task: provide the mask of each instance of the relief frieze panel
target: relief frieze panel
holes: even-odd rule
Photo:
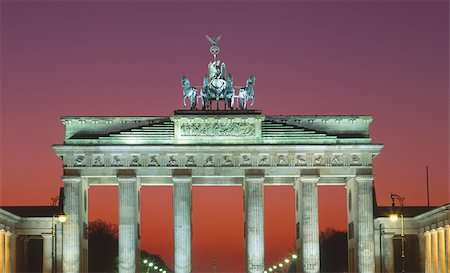
[[[181,124],[180,128],[181,130],[180,135],[188,137],[195,136],[208,136],[233,137],[254,136],[256,133],[256,126],[254,123],[236,122],[225,122],[220,122],[198,123],[187,123]]]
[[[75,168],[104,167],[147,167],[151,168],[160,167],[357,167],[372,166],[372,160],[374,155],[370,153],[335,153],[328,152],[324,153],[220,153],[195,153],[177,154],[173,153],[165,154],[101,154],[97,153],[89,154],[64,154],[60,156],[64,163],[64,167]]]

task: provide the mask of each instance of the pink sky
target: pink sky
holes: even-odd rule
[[[449,203],[449,5],[447,1],[369,1],[229,2],[70,1],[1,1],[1,180],[0,205],[48,205],[61,186],[62,164],[49,146],[63,142],[64,128],[59,119],[69,115],[148,116],[169,115],[182,107],[181,77],[186,74],[194,85],[200,85],[211,57],[205,35],[222,35],[220,59],[225,62],[237,85],[242,85],[250,74],[257,75],[255,108],[267,115],[374,115],[371,132],[374,143],[381,143],[386,146],[374,162],[375,185],[379,205],[390,205],[390,191],[406,197],[405,205],[426,205],[425,182],[425,165],[430,166],[430,193],[432,206]],[[193,272],[203,272],[211,269],[211,258],[217,258],[217,272],[238,272],[243,270],[243,214],[242,189],[238,187],[220,188],[194,188],[193,197]],[[142,195],[142,248],[161,255],[170,265],[173,261],[171,187],[144,187]],[[293,249],[295,235],[294,192],[291,187],[265,187],[266,245],[266,263],[276,261]],[[346,229],[345,190],[341,187],[324,187],[319,190],[320,226]],[[90,220],[101,218],[117,223],[117,189],[93,187],[90,191]]]

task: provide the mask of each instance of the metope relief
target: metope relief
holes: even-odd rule
[[[177,156],[172,154],[173,155],[167,155],[168,159],[167,162],[167,166],[170,167],[174,167],[179,166],[177,158]]]
[[[269,154],[263,154],[259,156],[259,159],[258,166],[262,166],[262,167],[266,166],[270,166],[270,158]]]
[[[140,157],[139,155],[132,155],[130,160],[130,164],[129,165],[133,167],[141,166],[141,162]]]
[[[286,154],[279,154],[277,157],[277,164],[275,165],[280,166],[288,166],[288,158]]]
[[[113,155],[111,159],[111,166],[123,166],[123,161],[120,155]]]
[[[149,155],[148,159],[148,163],[147,165],[151,167],[156,167],[160,166],[160,163],[158,161],[158,156],[156,155],[150,154],[152,155]]]
[[[249,154],[243,154],[242,156],[241,154],[240,161],[240,166],[250,166],[252,165],[251,160],[251,155]]]
[[[213,167],[215,166],[214,157],[213,155],[205,155],[205,158],[203,166],[206,167]]]
[[[85,155],[76,155],[75,157],[74,164],[72,164],[76,167],[86,166],[86,159]]]
[[[195,156],[193,155],[186,155],[185,166],[188,167],[193,167],[197,166],[196,163]]]
[[[222,157],[221,166],[228,167],[230,167],[234,166],[233,162],[233,158],[231,154],[223,155]]]
[[[93,155],[93,159],[92,166],[95,167],[102,167],[104,166],[104,162],[103,157],[102,155]]]

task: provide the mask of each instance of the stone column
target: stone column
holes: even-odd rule
[[[297,241],[298,263],[299,268],[296,270],[299,272],[304,272],[313,273],[320,272],[320,259],[319,236],[318,213],[318,182],[320,178],[319,176],[301,176],[299,180],[296,181],[296,192],[297,208],[296,212],[297,224],[299,229],[298,233],[299,237]]]
[[[444,228],[445,232],[445,254],[446,252],[445,258],[445,262],[447,266],[447,273],[450,273],[450,225],[446,225]]]
[[[138,217],[139,219],[138,210],[138,203],[139,187],[137,181],[136,176],[131,175],[129,176],[118,176],[119,188],[119,265],[119,273],[130,273],[139,272],[139,249],[138,226]]]
[[[383,264],[382,266],[383,270],[382,272],[388,273],[395,272],[394,265],[394,248],[393,241],[394,233],[384,233],[382,236],[383,241],[382,244],[382,252],[383,256],[382,258]]]
[[[42,234],[43,242],[43,263],[42,261],[43,267],[42,266],[43,273],[51,273],[52,271],[53,264],[52,251],[53,245],[52,238],[53,240],[52,234]]]
[[[5,231],[4,229],[0,229],[0,273],[3,273],[5,270]]]
[[[432,272],[434,273],[438,273],[439,266],[438,259],[438,243],[437,232],[434,228],[430,231],[431,235],[431,252],[432,268]]]
[[[357,230],[357,234],[358,264],[358,272],[363,273],[371,273],[375,272],[375,268],[373,224],[373,176],[356,176],[355,180],[357,184],[357,209]]]
[[[64,182],[64,211],[67,217],[67,221],[63,224],[63,272],[77,273],[80,272],[80,268],[81,262],[80,263],[81,246],[80,242],[82,238],[82,220],[80,198],[81,200],[81,178],[78,176],[63,176],[62,178]]]
[[[425,273],[432,273],[432,259],[431,240],[431,233],[428,231],[427,230],[424,234],[425,240]]]
[[[11,232],[9,231],[8,230],[5,234],[5,273],[11,273]]]
[[[10,239],[11,241],[11,253],[10,257],[11,263],[11,272],[17,272],[16,269],[16,251],[17,253],[16,246],[16,240],[17,236],[15,233],[11,233]]]
[[[444,229],[441,227],[439,227],[438,229],[437,227],[438,245],[438,257],[439,269],[439,273],[446,273],[445,256],[445,238]]]
[[[264,270],[264,175],[246,175],[244,183],[244,201],[245,221],[244,225],[245,241],[245,271],[248,273],[262,273]]]
[[[24,272],[27,272],[29,263],[29,245],[30,237],[28,236],[24,236],[23,239],[23,266]]]
[[[173,190],[173,202],[174,224],[174,267],[175,273],[190,273],[192,270],[192,221],[191,217],[192,211],[192,179],[190,175],[176,175],[174,174],[172,178],[174,183]]]
[[[418,272],[425,272],[425,254],[426,250],[425,245],[425,237],[423,232],[422,232],[418,234],[419,250],[419,261],[420,271]]]
[[[55,260],[56,258],[55,264],[56,268],[55,269],[56,272],[62,272],[62,262],[63,252],[63,248],[62,237],[63,239],[62,226],[64,224],[58,222],[56,223],[55,238]]]
[[[450,225],[446,225],[444,228],[445,232],[445,239],[446,259],[447,273],[450,273]]]

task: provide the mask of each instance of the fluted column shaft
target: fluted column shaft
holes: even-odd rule
[[[11,273],[11,232],[9,231],[8,230],[5,234],[5,273]]]
[[[299,261],[297,264],[300,268],[297,270],[300,272],[315,273],[320,272],[320,259],[319,236],[318,213],[318,182],[320,178],[319,176],[301,176],[299,180],[296,183],[297,203],[297,219],[299,227],[299,239],[297,244]]]
[[[63,226],[63,239],[64,243],[63,248],[63,272],[74,273],[80,272],[80,264],[81,244],[80,244],[82,236],[81,231],[81,221],[82,219],[80,203],[81,185],[81,177],[63,177],[64,185],[64,211],[67,216],[67,220]]]
[[[5,231],[4,229],[0,229],[0,273],[3,273],[5,269]]]
[[[419,250],[419,264],[420,268],[419,272],[425,272],[425,251],[426,253],[425,244],[425,237],[423,232],[422,232],[418,234]]]
[[[10,244],[11,245],[10,250],[11,248],[10,261],[11,271],[9,272],[17,272],[16,269],[16,240],[17,236],[15,233],[11,233],[10,240],[11,241]]]
[[[173,176],[174,187],[173,190],[173,202],[174,224],[174,267],[175,273],[190,273],[192,270],[192,222],[191,218],[192,206],[192,178],[189,176]]]
[[[262,273],[264,270],[264,186],[264,176],[246,176],[244,183],[244,199],[245,221],[245,264],[246,272],[251,273]]]
[[[43,240],[43,254],[42,267],[43,273],[51,273],[52,271],[53,262],[52,257],[52,238],[52,234],[42,234]]]
[[[360,273],[371,273],[375,272],[375,257],[374,244],[373,221],[373,176],[356,176],[355,180],[357,184],[357,226],[358,224],[357,231],[358,241],[357,245],[358,251],[358,268]]]
[[[393,240],[394,234],[392,233],[386,233],[382,235],[383,242],[382,240],[383,265],[383,272],[388,273],[394,272],[394,249]]]
[[[138,184],[135,176],[123,176],[118,177],[119,187],[119,244],[119,273],[132,273],[139,272],[139,266],[138,259],[139,261],[138,224]]]
[[[439,273],[446,273],[445,256],[445,238],[444,229],[441,227],[439,227],[438,229],[437,227],[438,245],[438,257],[439,269]]]
[[[446,255],[446,259],[447,273],[450,273],[450,225],[446,225],[444,228],[445,232],[445,246],[446,252],[445,250]]]
[[[425,240],[425,273],[432,273],[432,252],[431,247],[432,249],[431,237],[431,233],[428,231],[427,230],[424,234]]]
[[[438,261],[438,239],[437,232],[434,228],[430,231],[431,235],[431,248],[432,266],[432,272],[434,273],[438,273],[439,264]]]

